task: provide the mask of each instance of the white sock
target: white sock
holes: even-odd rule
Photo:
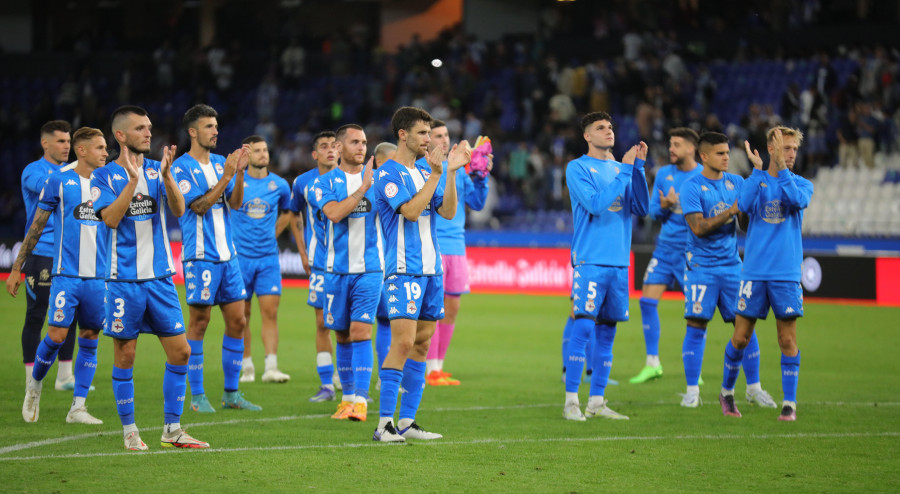
[[[734,396],[734,389],[728,390],[724,388],[721,389],[721,394],[724,396]]]
[[[438,359],[427,359],[426,362],[426,376],[430,374],[432,372],[439,369]]]
[[[328,384],[321,386],[332,391],[336,390],[335,389],[333,384]]]
[[[691,395],[698,395],[700,390],[699,385],[693,385],[695,386],[688,385],[687,387],[686,394]]]
[[[651,367],[656,367],[660,365],[660,360],[658,355],[647,355],[646,358],[646,364],[644,365]]]
[[[242,361],[242,370],[245,369],[254,369],[254,365],[252,359],[252,357],[244,357]]]
[[[354,403],[363,403],[367,405],[367,399],[364,397],[356,395],[355,398]]]
[[[566,396],[565,403],[567,404],[572,403],[579,404],[579,400],[578,393],[576,392],[566,392]]]
[[[354,403],[356,400],[356,395],[354,394],[349,394],[351,395],[344,394],[342,397],[341,401],[343,402],[347,402]]]
[[[747,385],[747,391],[748,393],[762,391],[761,385],[762,384],[758,382],[756,383]]]
[[[784,406],[788,406],[790,407],[794,410],[796,411],[797,410],[797,406],[796,402],[784,400],[782,404],[782,409]]]
[[[392,421],[392,417],[381,417],[379,420],[378,425],[378,429],[383,429],[386,425]]]
[[[74,410],[84,406],[86,398],[84,397],[74,397],[73,402],[71,406],[71,410]]]
[[[316,356],[316,363],[317,367],[332,365],[332,355],[328,352],[319,352]]]
[[[598,408],[604,405],[604,396],[600,395],[598,396],[590,396],[587,407],[590,408]]]
[[[267,354],[265,357],[265,371],[272,370],[277,370],[277,354]]]
[[[138,432],[138,429],[135,423],[131,423],[133,424],[124,425],[123,428],[123,435],[126,436],[130,433],[133,432]]]
[[[410,419],[406,418],[404,419],[400,419],[398,422],[398,430],[402,430],[407,428],[411,426],[411,425],[414,421],[414,419]]]
[[[33,363],[31,364],[25,364],[26,380],[26,385],[32,381],[33,377]]]
[[[437,370],[441,371],[443,370],[444,360],[445,359],[438,359],[437,362]]]
[[[35,391],[40,391],[42,388],[42,380],[37,380],[32,377],[27,381],[26,385],[26,389],[29,389]]]
[[[170,434],[181,429],[180,422],[175,422],[177,423],[169,423],[164,425],[164,433],[166,434]]]
[[[65,361],[60,360],[58,363],[57,381],[61,382],[70,379],[73,375],[72,368],[73,364],[71,360]]]

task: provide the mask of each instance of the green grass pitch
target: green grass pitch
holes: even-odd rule
[[[125,452],[110,385],[113,345],[102,335],[95,391],[88,398],[89,411],[106,422],[99,427],[64,423],[72,395],[52,390],[56,370],[51,368],[42,397],[39,423],[25,424],[19,415],[25,386],[19,341],[25,298],[0,297],[7,351],[1,355],[0,476],[3,492],[134,492],[195,491],[240,492],[714,492],[900,492],[900,367],[897,363],[900,309],[809,303],[797,329],[802,356],[797,423],[777,422],[777,410],[752,408],[743,401],[744,381],[740,376],[736,392],[743,419],[723,418],[717,401],[725,343],[732,329],[719,320],[710,324],[704,367],[703,407],[693,410],[680,408],[678,395],[684,388],[680,351],[684,330],[680,301],[661,302],[663,379],[639,386],[626,383],[643,365],[643,339],[636,300],[632,302],[632,320],[619,326],[612,377],[623,384],[607,388],[612,407],[632,418],[628,421],[591,420],[579,424],[562,419],[560,336],[570,302],[564,297],[466,295],[445,367],[463,382],[460,387],[427,388],[417,420],[427,429],[445,434],[443,441],[385,446],[370,440],[377,417],[377,402],[370,406],[369,422],[353,423],[328,419],[335,403],[313,404],[306,401],[317,388],[314,360],[312,310],[305,305],[306,290],[286,289],[281,303],[279,364],[293,378],[287,384],[241,384],[247,398],[263,407],[263,412],[222,411],[205,416],[186,410],[181,423],[195,436],[211,443],[210,451],[161,449],[163,351],[153,336],[139,338],[135,374],[137,422],[150,453]],[[781,402],[779,355],[772,318],[757,325],[762,349],[762,384]],[[215,308],[206,344],[206,390],[216,404],[222,387],[220,356],[222,320]],[[253,346],[258,378],[262,368],[262,345],[257,332]],[[586,403],[588,384],[581,386],[582,404]]]

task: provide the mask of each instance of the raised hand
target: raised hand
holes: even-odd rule
[[[160,171],[161,175],[165,176],[168,172],[174,160],[177,148],[177,146],[175,145],[163,147],[163,154],[162,158],[160,162]]]
[[[740,213],[740,211],[738,205],[738,201],[735,201],[729,209],[728,212],[732,215],[736,215]]]
[[[122,162],[122,165],[128,175],[130,180],[138,180],[140,173],[140,166],[136,162],[136,156],[129,153]],[[165,155],[165,148],[164,149],[164,157]]]
[[[240,152],[237,163],[237,171],[241,172],[246,169],[249,163],[250,151],[250,147],[247,143],[241,147]]]
[[[370,158],[364,166],[363,172],[362,183],[361,188],[365,191],[369,189],[374,183],[374,156],[371,156]]]
[[[642,140],[637,146],[637,153],[636,158],[641,160],[646,161],[647,156],[648,152],[648,145]]]
[[[670,208],[674,206],[678,203],[678,194],[676,194],[674,187],[670,187],[666,195],[660,197],[660,204],[662,208]]]
[[[242,148],[234,151],[227,156],[226,161],[224,165],[224,171],[223,176],[228,177],[228,178],[233,177],[238,169],[238,163],[241,156]]]
[[[772,138],[772,149],[770,159],[770,167],[773,163],[778,171],[786,169],[786,163],[784,157],[784,146],[783,135],[780,129],[775,129]]]
[[[637,156],[639,145],[635,145],[630,148],[625,154],[621,162],[621,163],[629,165],[633,165]]]
[[[436,146],[433,150],[426,155],[426,160],[429,165],[432,174],[436,174],[439,176],[443,173],[443,165],[442,161],[443,155],[443,150],[440,146]],[[455,145],[452,151],[451,149],[451,153],[456,149]]]
[[[463,140],[452,147],[448,156],[448,171],[454,171],[463,167],[470,162],[472,154],[472,150],[466,140]]]
[[[755,169],[762,170],[763,162],[757,150],[751,150],[749,142],[745,140],[745,151],[749,159],[753,165]]]

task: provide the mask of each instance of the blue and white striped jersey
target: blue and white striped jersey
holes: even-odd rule
[[[566,178],[572,204],[574,232],[571,250],[571,258],[573,266],[585,264],[624,267],[629,267],[632,230],[632,215],[646,216],[649,209],[649,193],[643,168],[644,160],[637,159],[634,165],[628,165],[612,160],[602,160],[585,155],[577,159],[570,161],[566,169]]]
[[[444,190],[439,184],[432,198],[416,221],[411,222],[399,213],[400,207],[411,199],[422,189],[430,174],[430,167],[417,164],[410,169],[393,160],[389,160],[375,171],[376,179],[376,206],[380,219],[385,240],[385,275],[403,274],[414,275],[442,275],[442,267],[436,231],[436,220],[437,210],[443,203]]]
[[[213,188],[223,175],[226,157],[210,153],[210,163],[202,164],[186,153],[172,163],[172,173],[185,199],[186,212],[179,220],[182,231],[183,243],[182,260],[228,261],[236,255],[232,235],[232,228],[230,210],[226,200],[233,192],[234,180],[230,181],[226,187],[225,191],[201,217],[190,209],[190,204]]]
[[[276,222],[280,211],[290,209],[291,192],[286,180],[272,173],[262,178],[253,178],[245,171],[243,201],[240,209],[234,211],[232,218],[234,230],[234,241],[239,256],[244,257],[257,258],[278,253],[278,247],[275,231]]]
[[[320,176],[318,168],[314,168],[299,176],[294,180],[291,193],[291,201],[290,210],[297,214],[304,215],[304,236],[310,264],[314,270],[324,271],[326,254],[325,247],[325,226],[327,220],[317,204],[313,190],[313,182]]]
[[[118,281],[141,281],[168,277],[176,274],[166,229],[165,187],[159,171],[160,162],[145,158],[136,188],[127,210],[117,228],[109,228],[107,243],[107,280]],[[92,196],[98,195],[94,202],[94,209],[98,217],[102,217],[100,212],[114,202],[129,181],[127,171],[117,163],[112,162],[94,171],[91,180]],[[100,193],[93,192],[95,187]]]
[[[326,249],[325,272],[341,274],[352,274],[374,272],[382,272],[384,267],[383,250],[378,222],[378,214],[375,208],[375,191],[371,186],[349,215],[336,224],[326,217]],[[317,203],[323,209],[328,203],[342,201],[361,188],[363,173],[349,174],[337,167],[330,172],[317,178],[313,185]]]
[[[39,200],[39,196],[49,176],[59,171],[64,165],[56,165],[42,158],[27,165],[22,173],[21,182],[22,195],[26,210],[26,217],[25,232],[26,236],[32,223]],[[33,250],[32,255],[48,257],[54,257],[54,240],[55,218],[51,215],[40,237]]]
[[[39,208],[50,212],[56,223],[54,234],[54,246],[53,275],[87,278],[102,278],[106,276],[106,243],[109,229],[94,213],[94,200],[100,193],[99,187],[92,189],[90,178],[83,177],[73,170],[66,166],[61,172],[50,175],[40,195]]]
[[[741,176],[725,172],[720,180],[712,180],[702,175],[698,175],[684,182],[681,188],[680,200],[683,214],[700,213],[703,218],[712,218],[729,209],[737,199],[744,181]],[[687,261],[692,266],[712,267],[733,265],[741,262],[738,252],[736,237],[737,222],[734,217],[723,225],[699,238],[688,228],[686,249]]]

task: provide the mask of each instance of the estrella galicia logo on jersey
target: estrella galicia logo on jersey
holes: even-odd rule
[[[248,203],[245,204],[245,211],[248,216],[255,219],[260,219],[264,218],[266,214],[269,209],[269,205],[261,199],[257,197]]]
[[[623,199],[621,195],[616,197],[616,198],[613,202],[609,207],[608,210],[612,212],[618,212],[622,210],[623,208]]]
[[[100,197],[101,192],[99,188],[97,187],[92,187],[90,191],[92,200],[95,201]]]
[[[370,213],[373,209],[373,205],[371,201],[367,198],[363,197],[357,204],[351,214],[365,214]]]
[[[730,206],[721,201],[716,203],[710,211],[710,218],[715,217],[727,211]],[[726,223],[730,223],[734,220],[732,216]]]
[[[132,199],[126,212],[126,216],[134,217],[139,216],[156,214],[158,211],[158,204],[151,196],[147,196],[141,193],[137,193]]]
[[[73,215],[76,220],[81,221],[99,222],[100,220],[96,215],[93,206],[93,201],[87,201],[76,206],[73,210]]]
[[[784,210],[780,199],[775,199],[765,203],[764,207],[760,209],[760,214],[763,221],[773,224],[777,224],[785,221]]]
[[[146,169],[146,177],[151,180],[156,180],[159,176],[158,170],[150,168],[152,169]]]

